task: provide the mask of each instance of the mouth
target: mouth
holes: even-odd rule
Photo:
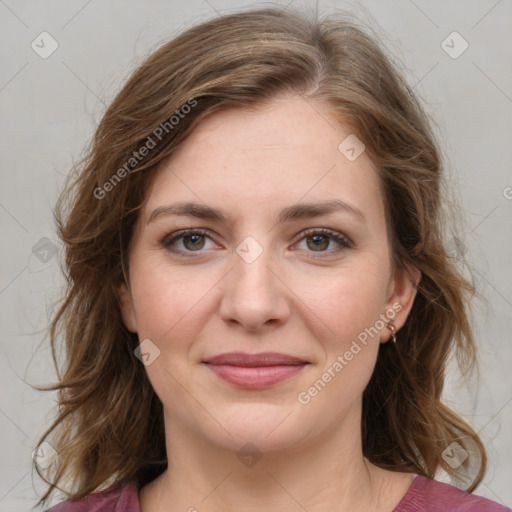
[[[303,370],[309,363],[302,359],[284,354],[270,352],[255,354],[249,354],[239,352],[222,354],[208,359],[203,362],[217,377],[237,387],[247,389],[258,389],[267,388],[293,377]]]

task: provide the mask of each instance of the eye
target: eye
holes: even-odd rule
[[[344,250],[352,247],[353,245],[349,239],[340,233],[324,228],[312,228],[301,233],[302,237],[299,242],[306,242],[306,249],[300,249],[309,252],[325,254],[329,256],[335,255]],[[208,247],[206,241],[208,240],[213,243],[208,231],[200,229],[187,229],[173,233],[162,240],[162,245],[168,250],[180,256],[189,257],[194,257],[194,253],[199,253],[204,249],[215,248],[215,245]],[[338,246],[330,250],[326,250],[334,241]],[[313,256],[316,257],[324,257],[322,256]]]
[[[330,256],[337,254],[343,250],[351,248],[353,245],[349,239],[340,233],[324,228],[312,228],[302,233],[303,236],[300,240],[300,242],[305,242],[308,252],[325,253]],[[338,245],[335,248],[330,250],[325,250],[330,246],[333,241]]]
[[[188,229],[186,230],[179,231],[168,236],[162,241],[162,245],[167,249],[174,253],[183,254],[194,252],[199,252],[204,248],[208,249],[210,247],[205,247],[205,242],[206,238],[211,240],[206,231],[199,229]],[[178,242],[182,245],[182,247],[176,247],[176,242]]]

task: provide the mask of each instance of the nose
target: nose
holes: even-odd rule
[[[254,261],[249,262],[235,252],[233,256],[234,262],[233,268],[222,282],[222,297],[220,307],[220,315],[225,322],[242,326],[248,331],[257,332],[266,328],[279,326],[285,323],[289,317],[290,313],[289,299],[290,293],[283,280],[279,275],[278,265],[269,255],[269,251],[265,250]]]

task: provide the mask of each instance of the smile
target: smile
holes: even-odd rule
[[[249,354],[239,353],[230,353],[214,357],[204,362],[209,369],[219,378],[237,387],[248,389],[258,389],[267,388],[293,377],[301,371],[309,363],[299,358],[282,354],[272,353]]]

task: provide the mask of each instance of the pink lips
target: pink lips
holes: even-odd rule
[[[269,387],[289,378],[301,371],[308,363],[298,358],[284,354],[270,352],[255,354],[249,354],[239,352],[223,354],[210,358],[204,362],[218,377],[236,386],[248,389],[256,389]]]

